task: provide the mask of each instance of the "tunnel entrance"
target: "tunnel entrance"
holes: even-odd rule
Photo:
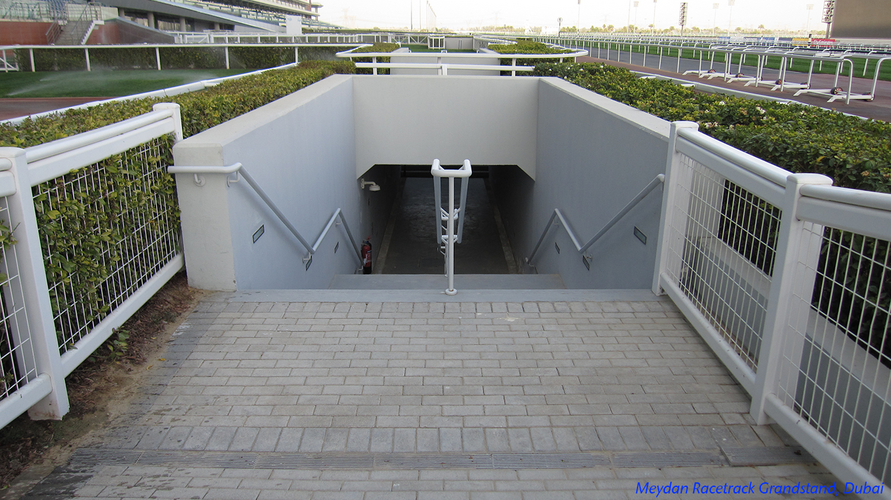
[[[399,193],[387,225],[376,264],[375,274],[444,274],[444,257],[437,242],[436,213],[434,183],[429,166],[402,166]],[[455,245],[455,274],[517,274],[517,269],[513,254],[489,185],[487,168],[474,166],[474,175],[469,180],[462,243]],[[448,200],[447,182],[441,184],[443,200]],[[459,192],[461,179],[456,179],[456,192]]]

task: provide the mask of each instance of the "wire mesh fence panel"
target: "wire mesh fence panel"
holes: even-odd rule
[[[801,306],[796,308],[803,317],[790,318],[784,340],[776,394],[781,401],[873,475],[886,483],[891,479],[891,339],[887,339],[891,326],[891,246],[887,241],[828,227],[817,226],[816,230],[806,231],[806,238],[816,243],[820,249],[819,259],[799,262],[795,271],[796,280],[815,279],[812,292],[794,295],[792,300]]]
[[[18,270],[18,260],[14,236],[14,225],[10,222],[8,199],[4,196],[0,201],[0,288],[2,292],[0,296],[0,400],[4,399],[14,392],[22,388],[38,376],[34,348],[26,315],[26,308],[21,279]]]
[[[67,352],[106,316],[129,297],[179,253],[179,216],[173,178],[165,171],[170,162],[171,137],[161,137],[119,154],[34,187],[33,191],[54,319],[61,353]]]
[[[781,211],[753,194],[727,180],[719,174],[687,156],[681,155],[681,162],[672,173],[678,190],[671,213],[676,214],[668,221],[667,270],[673,281],[723,339],[732,345],[737,355],[753,370],[757,370],[758,360],[766,314]]]

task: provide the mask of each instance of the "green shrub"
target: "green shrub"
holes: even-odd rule
[[[179,229],[179,213],[173,177],[166,172],[166,166],[172,164],[172,136],[165,136],[34,187],[34,202],[60,350],[65,352],[134,290],[166,263],[158,245],[172,252]],[[151,111],[152,105],[159,102],[175,102],[181,106],[184,137],[188,137],[280,98],[335,73],[351,73],[355,67],[348,60],[335,63],[311,62],[289,69],[272,71],[227,81],[203,91],[163,98],[116,102],[25,121],[18,125],[0,124],[0,146],[28,147],[84,132]],[[126,347],[126,334],[119,332],[107,346],[113,359]],[[14,243],[12,230],[0,224],[0,247]],[[163,235],[167,236],[163,244],[153,243]]]
[[[489,49],[502,54],[553,54],[570,53],[574,51],[567,49],[558,49],[550,47],[543,43],[529,40],[520,39],[514,44],[492,44],[488,45]]]
[[[160,47],[161,69],[212,69],[225,67],[225,51],[223,47],[205,47],[183,46],[176,46],[172,47]]]
[[[393,43],[374,43],[373,45],[359,48],[354,50],[353,53],[383,53],[392,52],[398,49],[400,45]],[[374,70],[366,68],[356,70],[356,74],[372,74]],[[354,58],[354,62],[365,62],[369,63],[373,62],[373,58],[368,57],[366,58]],[[378,57],[376,62],[383,63],[388,63],[392,60],[388,57]],[[388,74],[390,73],[389,69],[378,69],[378,74]]]
[[[838,186],[881,192],[891,192],[891,124],[874,120],[867,120],[816,107],[748,99],[723,95],[704,94],[667,81],[638,78],[628,70],[595,63],[538,64],[534,73],[538,76],[555,76],[670,121],[685,120],[699,123],[701,131],[746,152],[790,171],[820,173],[833,178]]]
[[[560,54],[573,52],[572,50],[551,48],[543,43],[524,39],[518,39],[516,44],[492,44],[488,46],[489,49],[502,54]],[[516,61],[517,65],[524,66],[534,66],[542,61],[539,59],[526,59],[518,58]],[[501,59],[501,65],[512,65],[513,61],[509,59]],[[502,72],[502,75],[509,75],[509,72]]]
[[[336,61],[341,60],[335,56],[339,52],[348,50],[352,47],[346,46],[318,46],[314,47],[300,47],[298,51],[300,62],[321,61]]]
[[[544,64],[536,67],[535,75],[558,77],[670,121],[683,120],[699,122],[701,131],[737,148],[793,172],[823,174],[833,178],[836,186],[891,193],[891,124],[874,120],[867,120],[816,107],[754,100],[722,95],[703,94],[667,81],[640,79],[628,70],[600,64]],[[886,341],[891,292],[887,286],[880,292],[878,284],[887,279],[884,275],[889,242],[826,227],[818,266],[819,272],[812,296],[813,307],[886,366],[891,366],[891,342]],[[774,223],[780,211],[730,182],[725,182],[725,198],[721,208],[728,222],[722,225],[720,237],[767,274],[773,273],[774,249],[779,227]],[[737,197],[744,197],[760,209],[733,201]],[[753,239],[771,244],[751,246]]]
[[[90,55],[91,68],[116,69],[157,69],[157,60],[154,48],[129,48],[90,48]]]
[[[27,120],[16,126],[0,122],[0,147],[19,147],[24,148],[63,138],[124,120],[151,111],[153,104],[161,102],[173,102],[181,105],[184,134],[187,137],[223,122],[289,94],[335,73],[352,73],[355,67],[348,61],[329,62],[309,61],[291,69],[268,71],[264,73],[226,81],[203,91],[162,98],[112,102],[88,108],[70,110],[60,115],[52,115]]]
[[[379,42],[372,45],[358,48],[352,51],[354,53],[386,53],[396,51],[400,46],[394,43],[389,43]]]
[[[84,49],[48,49],[34,48],[33,50],[35,71],[81,71],[86,70],[86,62]],[[31,59],[29,49],[15,49],[16,60],[20,62],[21,71],[32,71]]]
[[[295,50],[291,47],[230,47],[229,51],[230,67],[235,68],[261,69],[275,67],[295,62]]]

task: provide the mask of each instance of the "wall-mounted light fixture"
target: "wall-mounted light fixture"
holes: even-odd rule
[[[360,178],[360,188],[364,190],[367,186],[369,190],[369,191],[374,192],[380,191],[381,187],[374,182],[372,181],[365,181],[364,178]]]

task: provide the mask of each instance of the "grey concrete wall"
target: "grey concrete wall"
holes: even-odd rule
[[[413,164],[428,165],[438,158],[443,165],[461,165],[466,158],[473,163],[495,165],[516,164],[534,178],[536,170],[536,143],[538,116],[538,80],[526,77],[437,77],[363,76],[353,76],[355,115],[356,160],[355,169],[357,177],[376,164]]]
[[[528,256],[555,207],[563,211],[579,238],[586,241],[665,167],[669,123],[556,79],[493,77],[336,76],[179,143],[174,149],[176,165],[228,165],[240,161],[311,244],[338,207],[344,212],[358,242],[368,235],[378,249],[398,183],[398,169],[387,165],[430,164],[436,157],[445,165],[460,165],[466,157],[475,164],[492,166],[491,180],[518,258]],[[353,272],[358,266],[342,228],[334,227],[306,271],[302,259],[307,253],[243,180],[228,187],[223,175],[208,175],[206,186],[196,186],[189,175],[178,175],[187,263],[192,286],[213,289],[326,288],[334,275]],[[540,273],[559,273],[569,288],[649,288],[652,277],[662,189],[657,189],[589,251],[594,257],[590,272],[563,230],[551,231],[535,264]],[[380,192],[360,191],[358,177],[379,183]],[[645,245],[632,234],[635,225],[649,238]],[[266,232],[255,244],[251,237],[262,224]]]
[[[514,168],[493,169],[492,181],[518,260],[529,255],[555,208],[560,208],[582,243],[591,238],[645,186],[658,174],[665,171],[669,123],[555,78],[539,79],[537,147],[537,175],[534,183]],[[558,273],[569,288],[647,288],[651,285],[661,206],[661,188],[657,188],[589,250],[593,260],[590,271],[586,269],[579,254],[562,228],[551,230],[535,262],[539,273]],[[632,234],[635,225],[648,237],[644,245]]]
[[[486,57],[475,54],[469,54],[465,57],[451,57],[443,58],[437,57],[436,53],[432,53],[428,56],[423,56],[399,57],[395,51],[391,58],[391,62],[396,63],[426,63],[431,64],[441,62],[452,64],[500,65],[498,58],[494,57]],[[500,76],[500,71],[494,70],[448,69],[448,75],[453,76]],[[438,69],[407,69],[393,68],[390,75],[423,75],[432,76],[440,74]]]
[[[445,48],[449,50],[474,50],[474,41],[473,37],[445,37]]]
[[[380,192],[361,191],[354,172],[353,91],[349,76],[334,76],[296,93],[183,141],[174,148],[175,165],[227,165],[240,162],[311,245],[337,208],[342,209],[358,243],[369,234],[378,242],[384,228],[372,222],[384,219],[390,208],[386,200],[394,195],[393,180],[384,173],[372,173],[371,177],[383,186]],[[199,288],[229,289],[326,288],[334,274],[354,272],[359,265],[342,227],[333,228],[314,257],[311,267],[307,271],[302,260],[307,252],[243,179],[227,187],[222,175],[216,175],[205,187],[189,186],[188,179],[177,179],[182,207],[187,266],[191,283]],[[251,237],[262,224],[265,232],[255,244]],[[197,201],[188,197],[197,193]]]

